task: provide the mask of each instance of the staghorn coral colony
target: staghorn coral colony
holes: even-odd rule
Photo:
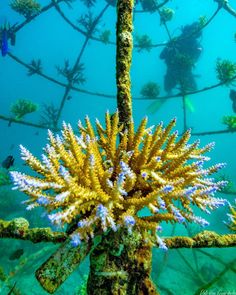
[[[69,124],[63,123],[62,135],[54,135],[50,130],[48,134],[49,141],[40,160],[33,156],[25,147],[21,146],[22,159],[40,176],[31,176],[16,171],[10,172],[16,189],[18,189],[28,195],[29,199],[25,201],[28,211],[41,205],[49,212],[48,217],[52,223],[61,226],[77,222],[78,226],[72,237],[71,243],[75,246],[79,245],[82,241],[94,236],[100,230],[106,232],[109,228],[116,232],[118,228],[126,228],[130,234],[134,228],[140,232],[144,239],[158,244],[161,248],[166,249],[164,242],[157,234],[161,222],[181,223],[192,222],[205,226],[209,224],[206,220],[194,214],[192,204],[209,214],[212,209],[225,204],[227,200],[214,197],[215,193],[225,185],[226,181],[216,181],[210,176],[225,165],[221,163],[204,169],[203,164],[211,158],[203,155],[214,147],[212,143],[200,148],[199,141],[189,144],[190,130],[186,131],[177,142],[178,132],[170,133],[176,122],[175,118],[164,128],[162,123],[156,126],[147,127],[147,118],[144,118],[135,132],[133,121],[125,131],[119,121],[118,111],[113,116],[107,113],[105,118],[106,124],[105,129],[97,119],[95,130],[87,116],[85,125],[78,124],[80,136],[76,135]],[[138,213],[144,208],[149,208],[149,214],[142,216]]]
[[[31,16],[36,14],[40,12],[41,8],[41,5],[35,1],[33,0],[13,0],[10,4],[11,8],[17,12],[22,15],[26,18],[30,18]]]
[[[205,153],[212,149],[213,143],[201,148],[198,141],[191,143],[189,130],[179,138],[177,132],[171,131],[175,124],[173,119],[167,127],[162,125],[148,127],[146,117],[136,130],[132,121],[132,104],[129,73],[132,55],[132,46],[139,52],[152,50],[151,57],[156,47],[163,46],[160,57],[167,67],[164,89],[168,97],[182,97],[184,132],[187,128],[188,116],[188,96],[195,92],[203,92],[219,86],[234,86],[236,67],[231,61],[219,58],[216,62],[216,76],[220,83],[200,89],[196,87],[194,69],[202,48],[199,40],[203,30],[214,18],[227,1],[218,0],[218,9],[211,15],[202,16],[189,25],[182,21],[181,33],[171,30],[176,23],[169,27],[168,23],[174,15],[174,10],[163,6],[172,1],[142,0],[105,0],[106,4],[99,14],[94,6],[103,1],[89,0],[54,0],[42,7],[34,0],[11,0],[11,7],[26,18],[22,23],[13,25],[6,23],[2,25],[2,56],[13,59],[25,67],[28,76],[38,75],[61,86],[65,91],[57,108],[52,104],[42,104],[43,113],[38,124],[23,120],[26,114],[37,110],[37,106],[26,100],[21,100],[14,104],[11,111],[14,116],[0,116],[0,120],[31,126],[38,128],[50,128],[54,132],[58,131],[58,124],[63,114],[66,101],[72,100],[71,91],[76,91],[90,95],[115,97],[115,96],[75,87],[85,82],[83,57],[86,46],[93,41],[117,46],[116,74],[118,113],[111,116],[107,112],[105,128],[97,120],[95,128],[86,117],[86,124],[79,123],[79,134],[68,124],[63,124],[62,134],[57,135],[49,131],[49,142],[45,149],[41,160],[37,159],[25,148],[21,145],[22,157],[32,169],[32,176],[17,172],[11,174],[16,188],[28,194],[29,198],[26,202],[28,211],[36,207],[47,209],[40,217],[47,216],[54,223],[66,232],[53,232],[49,229],[36,228],[30,229],[28,221],[22,218],[18,218],[11,221],[0,220],[2,226],[1,237],[10,237],[29,240],[33,242],[50,241],[62,244],[35,272],[36,277],[46,291],[53,293],[75,269],[88,254],[90,259],[90,271],[78,293],[94,295],[101,294],[157,294],[151,280],[151,265],[158,265],[158,278],[165,267],[168,258],[165,254],[162,262],[154,257],[152,262],[152,246],[158,246],[162,249],[184,247],[227,247],[236,245],[235,235],[219,235],[213,232],[204,231],[192,237],[174,237],[175,226],[172,226],[172,237],[160,237],[162,222],[186,224],[190,222],[204,226],[209,223],[194,208],[201,209],[206,213],[226,203],[226,200],[214,197],[217,191],[231,195],[235,194],[227,175],[213,179],[211,175],[225,165],[222,163],[209,167]],[[16,34],[34,19],[45,12],[53,9],[72,27],[85,37],[84,44],[79,42],[80,49],[74,63],[67,58],[64,63],[56,66],[58,73],[65,78],[64,83],[47,74],[48,67],[42,68],[43,61],[35,55],[28,63],[5,50],[9,39],[14,46]],[[132,41],[133,20],[139,12],[157,12],[161,24],[169,37],[167,41],[156,44],[148,35],[138,33],[134,45]],[[198,253],[193,252],[194,261],[188,256],[184,261],[191,269],[196,283],[202,285],[196,293],[210,289],[226,271],[216,273],[210,265],[211,276],[205,276],[207,271],[198,259]],[[141,88],[141,99],[154,99],[147,111],[156,112],[166,98],[157,83],[149,82]],[[103,16],[111,4],[115,7],[117,3],[118,19],[115,43],[113,31],[104,30]],[[72,8],[72,1],[77,6],[81,1],[89,10],[82,9],[78,20],[72,20],[63,6]],[[227,133],[235,131],[234,116],[225,116],[222,121],[229,129],[218,132],[207,131],[200,135],[220,133]],[[235,230],[235,207],[230,205],[228,228]],[[166,271],[167,281],[161,278],[160,287],[163,292],[172,293],[163,283],[169,285],[170,268]],[[2,173],[2,185],[9,184],[9,170],[0,171],[0,186]],[[2,269],[2,281],[14,280],[15,272],[5,276]],[[230,98],[235,113],[235,90],[230,88]],[[187,227],[188,235],[194,235],[196,229]],[[67,289],[68,284],[61,292],[72,292],[71,286]],[[17,272],[23,268],[21,259],[17,267]],[[16,293],[15,282],[13,288],[8,293]],[[186,293],[181,281],[181,293]],[[135,9],[132,15],[134,1],[138,5]],[[222,261],[228,270],[232,270],[230,266]],[[45,253],[52,248],[45,248],[42,253]],[[155,61],[160,60],[155,52]],[[4,191],[4,200],[9,199]],[[40,256],[36,252],[35,261]],[[179,12],[175,6],[177,18]],[[180,281],[179,276],[172,276]]]
[[[30,113],[37,111],[38,107],[37,104],[36,104],[29,100],[23,99],[18,99],[17,101],[12,104],[10,110],[13,115],[15,120],[19,120],[23,119],[24,116]]]
[[[222,123],[226,125],[227,125],[228,130],[232,130],[232,131],[236,129],[236,116],[234,115],[229,116],[231,115],[227,116],[224,116],[222,119]]]

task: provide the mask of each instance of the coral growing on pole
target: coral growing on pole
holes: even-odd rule
[[[233,82],[234,78],[236,74],[236,63],[234,63],[229,60],[225,60],[217,59],[216,64],[216,71],[217,77],[220,82],[225,84],[227,86],[231,85]]]
[[[225,200],[213,196],[224,185],[226,181],[215,181],[209,176],[224,166],[222,163],[203,169],[204,162],[210,159],[203,154],[211,149],[213,145],[209,144],[202,148],[198,147],[199,141],[189,144],[190,133],[189,129],[177,142],[178,132],[170,133],[176,122],[174,118],[165,129],[162,124],[146,128],[147,118],[143,119],[135,133],[133,121],[123,133],[121,140],[118,144],[119,134],[124,127],[119,125],[118,111],[112,116],[106,113],[106,129],[96,120],[96,132],[87,117],[85,127],[79,122],[80,137],[76,136],[69,124],[63,124],[62,135],[54,135],[49,131],[49,143],[46,147],[41,161],[36,158],[25,148],[21,146],[22,159],[41,177],[30,176],[16,171],[10,172],[16,188],[29,195],[29,199],[25,201],[29,210],[39,206],[43,207],[49,212],[48,217],[52,223],[59,225],[70,224],[77,222],[77,228],[72,236],[71,242],[75,246],[79,245],[82,241],[94,236],[97,230],[105,231],[110,230],[116,231],[120,228],[126,228],[130,234],[135,227],[144,237],[155,243],[161,240],[157,236],[157,229],[161,222],[181,223],[192,222],[205,226],[209,223],[202,218],[194,215],[192,204],[208,213],[212,210],[224,204]],[[139,211],[144,208],[148,208],[151,213],[141,217]]]
[[[136,45],[138,53],[139,52],[143,51],[145,50],[149,52],[150,52],[150,49],[151,51],[153,45],[152,42],[151,38],[146,34],[142,35],[136,35],[135,38],[137,45]]]
[[[140,92],[143,97],[148,98],[157,98],[159,96],[160,92],[160,88],[158,84],[154,82],[149,82],[145,84],[144,84]]]
[[[222,123],[226,125],[227,125],[228,130],[232,130],[232,131],[236,129],[236,116],[234,115],[230,115],[232,116],[224,116],[222,119]]]
[[[10,111],[14,114],[14,119],[19,120],[20,120],[27,114],[37,111],[38,107],[37,104],[36,104],[29,100],[24,99],[20,99],[18,100],[12,104]]]
[[[13,0],[10,4],[11,8],[17,12],[22,15],[26,18],[30,18],[31,16],[36,14],[40,12],[41,8],[41,5],[35,1],[33,0]]]

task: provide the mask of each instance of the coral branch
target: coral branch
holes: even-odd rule
[[[70,92],[73,88],[74,83],[72,83],[74,79],[74,77],[78,71],[81,59],[83,55],[85,49],[89,41],[92,34],[106,10],[108,9],[109,5],[108,3],[101,11],[95,19],[94,18],[92,22],[90,22],[89,28],[90,26],[88,33],[87,31],[86,37],[83,44],[81,49],[73,66],[70,71],[70,77],[71,75],[73,77],[72,81],[71,79],[68,79],[68,84],[66,85],[64,94],[61,100],[60,106],[58,112],[56,120],[56,126],[61,116],[62,111],[64,107],[66,101]],[[59,7],[56,2],[57,1],[53,0],[52,1],[57,9],[59,9]]]
[[[13,115],[14,115],[14,119],[19,120],[20,120],[26,115],[33,112],[37,111],[38,106],[36,104],[29,100],[23,99],[19,99],[13,103],[10,110]]]
[[[54,7],[53,3],[48,3],[50,4],[46,5],[40,9],[40,12],[36,13],[33,14],[29,16],[28,14],[27,18],[24,21],[16,26],[14,31],[15,33],[19,31],[26,26],[26,25],[39,16],[43,13],[48,11],[49,10]],[[57,3],[64,2],[64,0],[58,0]]]
[[[31,17],[36,14],[40,13],[41,8],[40,4],[33,0],[15,0],[10,3],[11,8],[17,12],[22,15],[27,19]]]

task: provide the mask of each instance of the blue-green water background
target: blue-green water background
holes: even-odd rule
[[[65,58],[73,64],[86,37],[72,29],[61,17],[55,9],[51,9],[32,21],[17,33],[15,47],[10,47],[11,53],[28,63],[33,59],[42,59],[43,72],[64,82],[62,77],[58,76],[55,65],[63,65]],[[163,289],[162,294],[192,294],[206,282],[223,270],[225,266],[195,251],[194,256],[191,250],[180,250],[195,272],[208,276],[201,282],[176,251],[169,251],[162,273],[158,278],[158,272],[162,265],[163,253],[155,249],[153,261],[153,277],[155,282],[170,291]],[[0,59],[0,115],[10,116],[10,105],[20,98],[28,99],[40,105],[51,102],[58,107],[65,89],[37,75],[28,78],[25,68],[7,56]],[[198,76],[197,81],[198,89],[217,83],[215,68],[216,59],[221,58],[236,61],[235,54],[236,45],[234,39],[236,18],[221,10],[216,17],[203,31],[201,42],[203,51],[194,71]],[[57,246],[42,244],[34,245],[30,243],[12,240],[0,240],[0,264],[7,273],[16,272],[10,279],[9,284],[17,281],[17,287],[21,290],[21,294],[45,294],[32,274]],[[99,93],[116,94],[115,73],[115,46],[90,40],[81,59],[85,66],[86,83],[81,88]],[[227,127],[222,124],[222,116],[227,115],[234,115],[229,97],[229,87],[219,87],[212,90],[190,96],[196,112],[187,112],[188,127],[192,127],[194,132],[223,130]],[[46,143],[47,131],[13,123],[9,128],[7,121],[0,121],[0,162],[11,153],[15,158],[15,168],[22,171],[26,169],[19,155],[19,143],[25,146],[39,157]],[[139,53],[134,49],[131,75],[132,79],[132,97],[140,97],[140,91],[143,85],[151,80],[161,85],[161,94],[165,95],[163,88],[163,78],[165,71],[165,63],[158,58],[163,46]],[[88,115],[92,120],[96,117],[102,121],[106,110],[113,112],[116,108],[116,100],[71,91],[72,99],[66,102],[61,119],[76,126],[77,121]],[[179,35],[181,26],[197,21],[200,16],[210,17],[218,7],[213,0],[179,0],[170,2],[167,6],[175,10],[174,19],[167,24],[172,35]],[[30,221],[32,226],[45,226],[47,222],[41,211],[27,212],[21,202],[26,197],[18,192],[12,192],[9,187],[2,187],[0,193],[0,218],[11,219],[18,216],[26,216]],[[166,125],[172,117],[178,117],[177,129],[183,131],[183,120],[182,103],[179,97],[167,101],[156,114],[148,114],[147,110],[150,100],[133,100],[133,113],[136,124],[143,116],[149,115],[149,125],[156,124],[163,120]],[[221,162],[229,163],[224,172],[234,181],[236,175],[235,134],[226,134],[200,137],[202,145],[212,141],[216,141],[216,147],[211,153],[212,163]],[[156,44],[168,41],[164,26],[160,26],[159,14],[136,13],[134,19],[134,34],[148,34]],[[75,290],[81,283],[81,274],[86,274],[88,267],[87,260],[79,270],[72,275],[55,294],[76,294]],[[24,19],[9,8],[10,1],[0,0],[0,25],[7,21],[13,24],[17,22],[21,23]],[[236,291],[235,272],[230,270],[212,287],[213,291]],[[111,6],[105,13],[99,26],[100,30],[111,29],[111,40],[115,41],[116,10]],[[207,218],[212,222],[210,228],[220,233],[228,232],[222,221],[226,219],[227,209],[220,209]],[[61,5],[62,11],[74,22],[87,10],[81,1],[74,1],[72,10],[65,4]],[[220,258],[226,263],[235,258],[234,249],[214,249],[208,252]],[[7,258],[15,249],[24,248],[24,254],[20,260],[11,261]],[[27,115],[24,120],[38,123],[40,119],[40,107],[38,112]],[[105,7],[105,1],[99,0],[92,12],[96,15]],[[172,231],[172,226],[164,225],[163,236],[169,236]],[[189,234],[184,227],[177,226],[175,234]],[[0,294],[7,294],[6,284],[0,282]],[[50,2],[46,0],[40,0],[42,7]],[[235,196],[226,196],[232,202]],[[191,227],[195,233],[199,229]],[[196,253],[198,262],[193,258]]]

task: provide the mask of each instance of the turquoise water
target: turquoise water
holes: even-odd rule
[[[17,31],[15,47],[9,44],[9,55],[0,58],[0,149],[0,163],[9,155],[15,156],[14,169],[29,172],[20,158],[19,145],[27,147],[33,154],[40,156],[46,143],[47,128],[39,128],[44,105],[53,105],[57,111],[60,107],[65,88],[39,75],[27,76],[27,68],[22,64],[29,64],[33,59],[42,61],[42,73],[49,77],[66,84],[66,79],[57,72],[56,66],[62,67],[67,59],[71,68],[80,54],[84,70],[83,74],[86,80],[83,84],[75,86],[90,93],[69,90],[70,99],[65,101],[58,123],[59,129],[64,121],[71,123],[73,127],[87,115],[93,120],[97,117],[103,123],[104,113],[109,109],[111,113],[116,110],[115,51],[115,37],[116,9],[110,5],[105,11],[94,35],[96,38],[90,39],[81,53],[85,40],[85,35],[72,28],[55,9],[51,8],[37,16]],[[203,250],[211,255],[211,257],[197,250],[169,250],[166,254],[155,248],[153,255],[153,280],[159,287],[162,294],[200,294],[199,290],[203,290],[202,294],[223,294],[223,292],[236,292],[235,267],[235,249],[219,249]],[[140,92],[144,84],[151,81],[160,85],[160,96],[166,96],[164,88],[165,62],[158,57],[165,46],[161,46],[169,40],[165,26],[160,24],[160,16],[156,13],[143,12],[140,3],[135,6],[137,11],[134,15],[134,36],[146,34],[152,39],[152,44],[160,44],[149,51],[134,49],[131,73],[134,119],[137,124],[144,116],[148,116],[150,125],[157,124],[162,120],[166,125],[173,117],[177,117],[177,128],[181,133],[184,127],[182,98],[178,97],[168,99],[157,111],[150,113],[148,108],[153,100],[142,98]],[[16,281],[15,294],[47,294],[40,286],[34,276],[34,271],[59,247],[48,243],[34,244],[25,241],[2,239],[0,243],[1,254],[0,265],[8,279],[0,281],[0,294],[7,294]],[[235,18],[222,8],[215,17],[202,31],[202,36],[199,41],[202,48],[201,54],[193,69],[198,90],[218,83],[215,68],[217,58],[227,59],[235,63]],[[235,88],[232,84],[230,87],[222,86],[188,96],[194,108],[194,112],[186,110],[187,127],[191,127],[193,133],[226,130],[227,126],[221,123],[224,115],[235,115],[229,95],[229,90]],[[166,23],[171,37],[180,35],[182,27],[197,22],[200,16],[205,16],[207,20],[213,15],[218,5],[212,0],[171,0],[164,6],[173,9],[175,13],[171,21]],[[42,210],[26,211],[22,202],[26,197],[21,193],[11,190],[11,185],[1,185],[0,190],[0,218],[8,220],[21,216],[29,219],[31,227],[49,225]],[[213,134],[201,136],[193,136],[193,139],[200,138],[202,145],[215,140],[216,145],[210,154],[213,163],[226,162],[227,166],[223,172],[235,183],[236,160],[235,155],[235,133]],[[86,260],[54,294],[82,294],[78,287],[83,283],[83,278],[88,272],[88,260]],[[24,116],[21,121],[9,123],[12,117],[11,107],[19,98],[33,101],[38,107],[37,111]],[[60,9],[70,21],[84,31],[84,29],[77,20],[88,11],[83,1],[73,1],[70,8],[66,3],[59,3]],[[26,19],[11,9],[9,5],[12,1],[2,0],[0,4],[0,27],[8,22],[12,25],[20,26]],[[229,232],[222,220],[227,220],[227,208],[220,208],[209,216],[204,216],[212,223],[207,229],[223,233]],[[173,225],[163,225],[163,236],[196,234],[200,229],[194,226],[185,227],[178,225],[173,230]],[[107,4],[106,0],[97,0],[95,5],[89,10],[93,16],[98,16]],[[95,40],[106,30],[110,30],[110,39],[108,44]],[[9,260],[10,255],[18,249],[23,249],[24,253],[19,259]],[[233,202],[235,193],[226,195],[220,194],[219,197],[224,197]],[[49,4],[50,0],[37,1],[43,8]],[[173,95],[180,91],[174,88]],[[30,127],[27,122],[37,124]],[[207,287],[208,281],[213,283]]]

